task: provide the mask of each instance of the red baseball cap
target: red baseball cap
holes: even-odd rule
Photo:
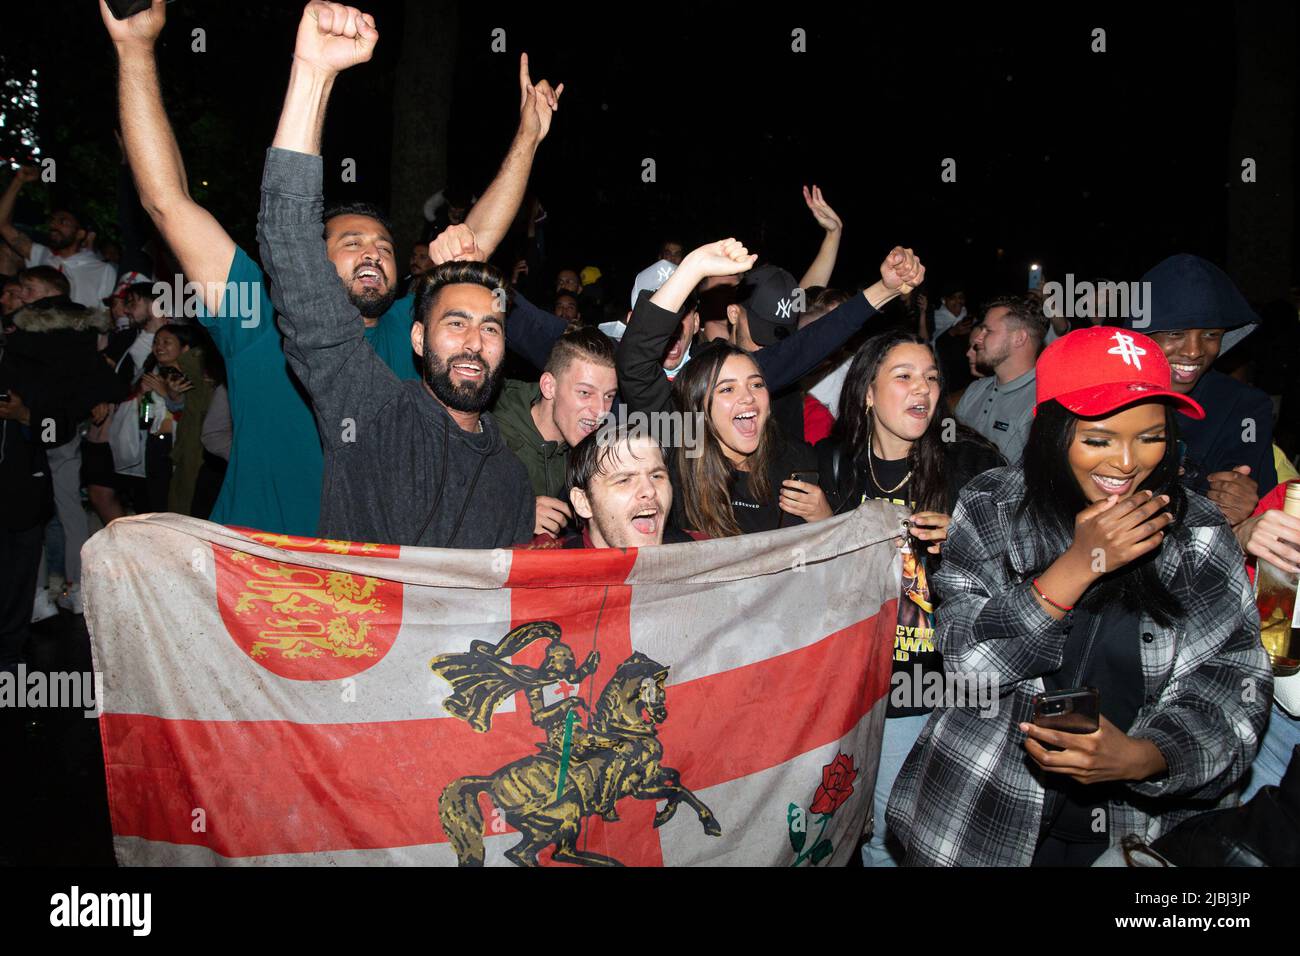
[[[1152,339],[1136,331],[1100,326],[1074,331],[1056,340],[1041,353],[1036,364],[1036,407],[1053,398],[1073,413],[1083,417],[1101,417],[1130,404],[1158,399],[1168,399],[1181,412],[1195,419],[1204,419],[1204,409],[1191,398],[1172,390],[1170,366],[1160,346]]]

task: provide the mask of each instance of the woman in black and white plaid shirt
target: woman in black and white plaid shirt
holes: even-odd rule
[[[1171,390],[1169,366],[1157,344],[1138,333],[1100,327],[1072,333],[1052,344],[1038,360],[1036,416],[1021,465],[989,471],[965,486],[954,511],[942,566],[933,581],[939,601],[935,636],[947,672],[996,678],[1000,704],[996,711],[955,706],[933,713],[897,780],[889,804],[888,827],[906,847],[908,863],[928,865],[1087,865],[1130,832],[1149,841],[1181,820],[1225,802],[1254,757],[1267,716],[1272,678],[1240,550],[1218,507],[1179,483],[1175,409],[1198,418],[1203,412],[1194,401]],[[1095,733],[1073,735],[1032,725],[1034,694],[1082,686],[1100,690],[1100,727]]]

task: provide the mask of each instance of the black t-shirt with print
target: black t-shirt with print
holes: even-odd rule
[[[768,501],[760,504],[750,489],[750,473],[733,470],[730,489],[733,511],[738,525],[744,534],[755,533],[804,524],[804,519],[781,510],[778,505],[781,483],[797,471],[810,474],[813,485],[817,483],[817,462],[811,448],[802,442],[790,442],[781,440],[768,471],[771,493]]]
[[[942,659],[935,645],[933,602],[928,584],[925,555],[914,555],[909,548],[904,554],[903,589],[899,599],[887,717],[913,716],[926,714],[942,701],[943,676]],[[910,478],[902,484],[908,476],[909,464],[907,458],[891,461],[881,459],[872,452],[870,468],[865,461],[857,463],[858,487],[865,490],[860,500],[878,499],[913,508]]]

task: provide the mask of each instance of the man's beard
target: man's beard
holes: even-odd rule
[[[364,318],[378,318],[388,311],[396,299],[396,289],[390,285],[385,293],[377,289],[368,289],[359,294],[353,292],[350,285],[348,291],[348,299]]]
[[[982,350],[976,352],[975,362],[977,370],[986,376],[993,375],[999,365],[1011,356],[1009,350],[1001,354],[996,354]]]
[[[50,250],[57,253],[63,252],[69,249],[75,249],[78,242],[75,233],[69,236],[62,236],[56,233],[49,233],[46,238],[49,245]]]
[[[431,351],[426,337],[424,360],[424,380],[438,400],[448,407],[459,412],[474,413],[485,411],[492,403],[503,372],[503,362],[490,369],[483,356],[468,352],[458,354],[444,361]],[[451,379],[451,365],[463,361],[473,361],[483,366],[486,374],[478,384],[466,382],[458,387]]]

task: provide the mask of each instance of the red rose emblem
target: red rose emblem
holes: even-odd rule
[[[817,788],[810,812],[814,814],[832,814],[853,794],[853,782],[857,774],[850,756],[840,753],[833,762],[823,768],[822,782]]]

